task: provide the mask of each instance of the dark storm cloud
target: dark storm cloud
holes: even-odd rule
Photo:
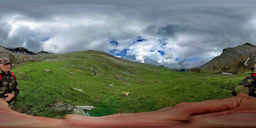
[[[10,47],[22,46],[34,51],[46,50],[53,52],[66,52],[91,49],[105,51],[107,52],[113,48],[109,42],[112,40],[118,41],[118,45],[115,49],[121,51],[127,48],[127,56],[134,56],[137,61],[163,64],[170,67],[191,67],[200,65],[208,61],[212,58],[220,54],[223,48],[235,46],[247,41],[255,43],[256,25],[255,9],[256,0],[196,0],[192,1],[184,0],[129,0],[125,1],[119,0],[22,0],[8,0],[0,2],[0,40],[2,45]],[[139,35],[146,39],[144,42],[133,43]],[[161,45],[164,41],[165,45]]]

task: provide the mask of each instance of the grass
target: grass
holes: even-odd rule
[[[158,66],[154,66],[147,64],[142,64],[118,59],[108,55],[91,51],[86,52],[78,52],[59,55],[58,57],[38,62],[31,62],[15,67],[13,70],[17,78],[19,85],[20,93],[15,108],[23,112],[33,115],[51,117],[62,117],[70,112],[60,112],[52,110],[48,105],[58,102],[62,102],[74,105],[94,105],[96,108],[88,113],[93,116],[99,116],[117,113],[142,112],[156,110],[165,107],[174,105],[178,103],[185,102],[201,101],[211,99],[217,99],[229,97],[231,96],[231,88],[239,83],[246,74],[231,76],[226,76],[214,74],[185,72],[176,72],[166,68]],[[125,96],[122,92],[130,92],[129,96]],[[85,92],[80,92],[74,89],[75,88],[81,89]],[[115,78],[118,73],[119,79]]]

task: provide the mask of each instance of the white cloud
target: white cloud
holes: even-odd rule
[[[13,15],[2,18],[2,22],[5,22],[9,27],[8,38],[14,38],[18,35],[19,36],[23,34],[19,31],[26,29],[32,34],[38,34],[51,37],[50,39],[45,41],[46,42],[41,42],[42,48],[43,50],[53,52],[66,52],[78,50],[95,49],[99,49],[103,51],[108,46],[103,43],[107,43],[107,40],[112,38],[122,40],[123,42],[127,41],[141,33],[145,24],[143,26],[141,23],[133,21],[127,22],[126,19],[118,18],[120,17],[115,18],[103,16],[85,16],[81,17],[75,16],[71,17],[63,16],[52,16],[50,19],[37,21],[37,20],[25,16],[19,15]]]

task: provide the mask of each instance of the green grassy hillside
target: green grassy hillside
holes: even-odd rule
[[[176,72],[163,67],[126,61],[103,53],[92,51],[87,51],[85,52],[80,52],[58,55],[58,57],[38,62],[30,62],[16,67],[12,70],[16,75],[19,85],[20,93],[15,108],[20,111],[39,116],[57,117],[61,117],[68,112],[57,112],[51,109],[48,105],[58,102],[62,102],[74,105],[92,105],[96,107],[90,114],[94,116],[109,115],[107,114],[134,112],[140,112],[156,110],[168,106],[172,106],[181,102],[201,101],[203,100],[223,98],[231,96],[230,90],[232,86],[236,86],[245,75],[233,76],[226,76],[211,74],[207,74],[187,72]],[[123,92],[130,92],[128,96],[124,96]],[[85,92],[78,91],[73,88],[81,89]],[[115,78],[118,73],[119,79]]]

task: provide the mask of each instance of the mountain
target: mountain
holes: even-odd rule
[[[66,114],[70,114],[69,111],[57,111],[51,107],[60,103],[76,106],[93,106],[96,108],[88,112],[92,116],[99,116],[120,113],[143,112],[157,110],[168,106],[172,106],[182,102],[189,102],[231,97],[231,88],[239,83],[242,77],[237,76],[227,76],[204,73],[182,72],[177,72],[165,67],[139,63],[126,60],[113,56],[103,52],[91,51],[85,51],[60,54],[53,54],[51,58],[43,59],[39,61],[27,62],[21,65],[17,66],[12,70],[16,76],[19,84],[20,93],[16,104],[15,109],[20,112],[38,116],[57,117],[61,117]]]
[[[6,57],[10,58],[11,62],[14,64],[19,64],[30,61],[37,61],[48,58],[52,56],[55,56],[55,54],[43,51],[37,52],[39,53],[35,53],[31,51],[30,51],[27,49],[22,47],[12,48],[8,48],[1,46],[0,47],[0,57]]]
[[[254,64],[256,64],[256,46],[250,43],[245,43],[245,44],[237,46],[233,48],[229,48],[223,49],[223,50],[222,54],[216,57],[209,62],[204,65],[200,68],[200,71],[205,72],[219,73],[226,72],[232,73],[234,74],[241,73],[249,71]]]
[[[37,54],[33,52],[26,49],[27,48],[22,47],[19,47],[15,48],[11,49],[13,48],[5,48],[8,49],[10,51],[18,53],[26,54],[31,55],[35,55]]]
[[[55,54],[44,52],[32,53],[24,48],[11,49],[0,47],[0,56],[7,55],[12,56],[16,64],[21,64],[12,69],[18,82],[18,87],[20,91],[17,101],[13,109],[17,111],[31,115],[53,117],[58,117],[62,118],[65,114],[70,114],[69,110],[59,110],[53,107],[58,105],[77,106],[93,106],[96,108],[88,112],[92,116],[99,116],[120,113],[143,112],[157,110],[168,106],[172,106],[182,102],[190,102],[230,97],[232,87],[238,84],[241,80],[241,76],[227,76],[204,73],[182,72],[177,72],[166,67],[140,63],[126,60],[111,55],[107,53],[92,50],[86,51],[74,52],[62,54]]]

